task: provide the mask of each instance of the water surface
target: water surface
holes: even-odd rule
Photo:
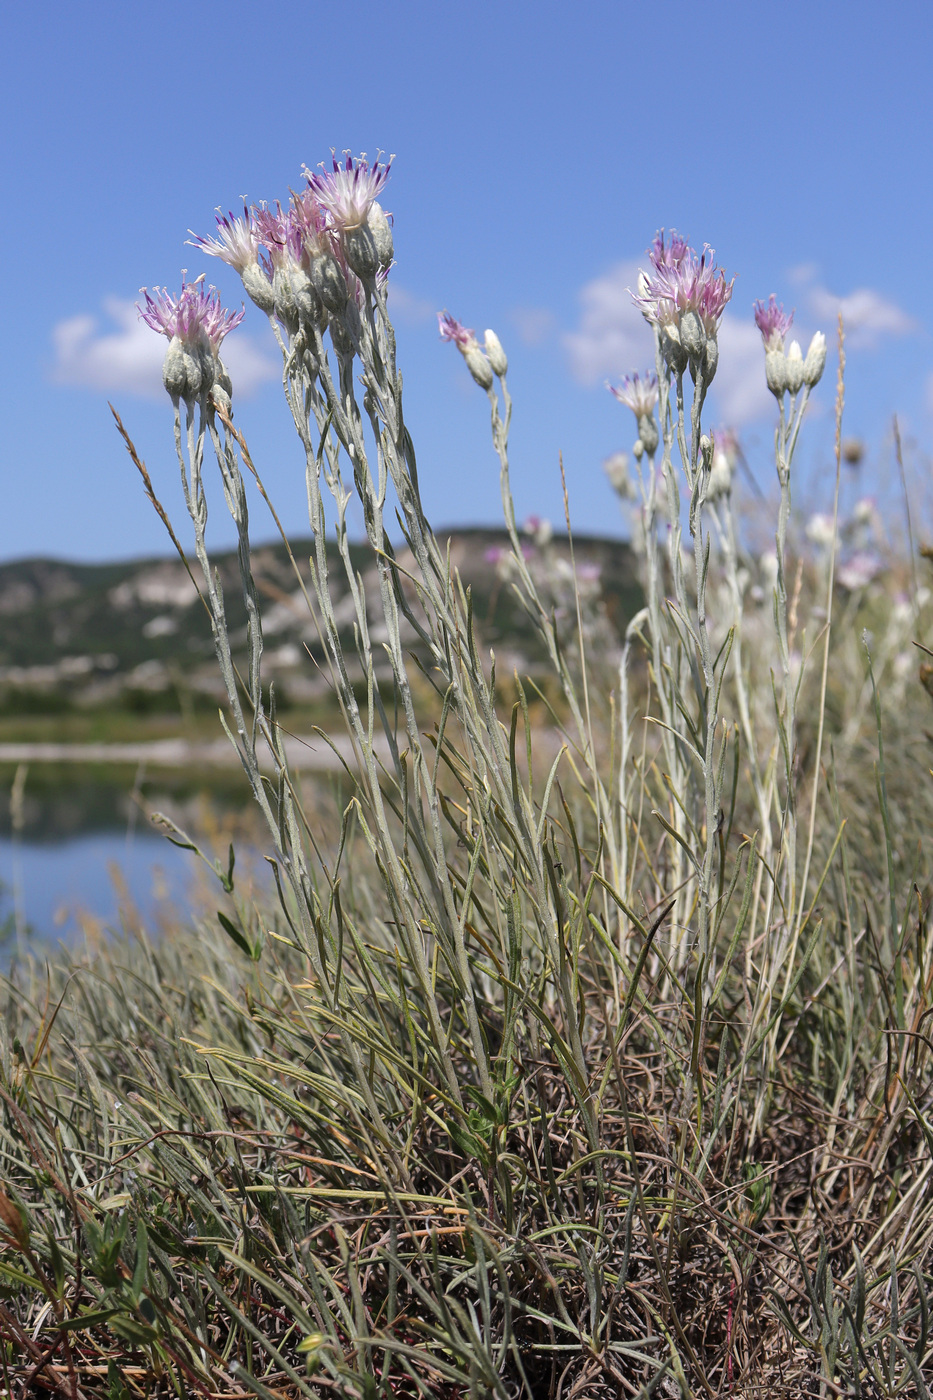
[[[220,885],[193,852],[177,847],[150,824],[147,813],[163,809],[208,850],[233,807],[242,807],[244,795],[235,788],[210,788],[210,775],[187,775],[183,783],[168,784],[162,774],[152,784],[128,770],[57,773],[35,767],[27,775],[18,817],[10,805],[11,782],[0,778],[0,961],[8,963],[13,947],[24,938],[32,948],[72,944],[89,929],[118,933],[141,924],[154,934],[168,922],[187,918],[196,883],[223,902]]]
[[[181,908],[194,874],[194,857],[161,837],[145,832],[128,840],[125,832],[100,831],[53,842],[15,841],[9,837],[0,838],[0,880],[4,896],[0,916],[8,931],[28,928],[32,936],[43,942],[72,942],[86,922],[92,921],[117,930],[121,927],[120,904],[134,906],[144,924],[154,926],[170,902]]]

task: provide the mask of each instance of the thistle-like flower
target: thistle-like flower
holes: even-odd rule
[[[655,239],[649,254],[654,271],[652,275],[639,274],[639,293],[632,297],[649,322],[660,328],[665,358],[675,373],[682,373],[689,363],[694,379],[701,371],[707,384],[712,380],[718,361],[718,327],[722,314],[732,295],[735,278],[727,283],[724,272],[714,263],[714,251],[706,244],[700,256],[675,232],[667,245],[663,230]]]
[[[293,206],[289,216],[296,235],[300,235],[302,266],[306,267],[317,295],[327,310],[337,317],[342,315],[347,304],[348,282],[347,268],[339,239],[329,223],[327,214],[310,188],[298,194],[293,194]]]
[[[261,249],[262,237],[253,213],[244,206],[243,217],[235,216],[231,211],[225,216],[217,211],[217,236],[212,238],[193,234],[188,242],[210,256],[218,257],[236,270],[240,275],[247,293],[259,308],[268,313],[274,307],[270,278],[261,262]]]
[[[216,288],[203,286],[203,275],[188,285],[183,279],[181,294],[175,298],[164,288],[153,287],[153,297],[146,288],[140,289],[146,301],[145,307],[137,305],[140,316],[151,328],[165,335],[170,339],[177,338],[190,345],[202,344],[205,337],[215,354],[226,335],[240,324],[245,314],[244,309],[237,312],[224,310],[220,302],[220,294]]]
[[[665,232],[663,228],[656,236],[649,251],[649,256],[656,270],[664,268],[677,268],[691,251],[686,240],[672,230],[670,244],[665,242]]]
[[[390,220],[376,200],[388,178],[393,157],[383,166],[377,160],[371,167],[364,153],[357,162],[345,151],[346,161],[342,164],[333,156],[333,169],[318,174],[305,169],[309,193],[324,213],[328,227],[339,240],[348,266],[364,283],[376,277],[380,270],[388,269],[394,254]]]
[[[305,168],[307,181],[319,204],[328,214],[334,227],[341,233],[360,227],[365,221],[373,204],[381,192],[388,178],[393,157],[383,166],[377,160],[371,167],[364,152],[356,162],[348,152],[344,152],[346,159],[342,165],[333,155],[331,172],[326,171],[322,162],[320,175]]]
[[[521,527],[522,531],[531,538],[538,549],[546,549],[553,539],[553,527],[549,519],[541,517],[536,514],[531,514],[526,518]]]
[[[295,335],[301,324],[320,323],[322,316],[321,302],[310,277],[303,220],[293,207],[284,212],[278,202],[274,210],[264,206],[252,209],[252,219],[257,236],[267,250],[271,273],[272,309],[291,335]]]
[[[252,207],[251,220],[257,240],[265,248],[273,268],[284,265],[289,261],[298,262],[302,251],[302,228],[293,218],[291,210],[284,211],[278,201],[273,209],[264,204]]]
[[[218,230],[215,238],[196,235],[191,229],[192,237],[188,242],[210,256],[217,256],[241,273],[247,267],[258,261],[260,239],[249,211],[244,205],[243,217],[236,216],[230,211],[225,217],[218,208],[216,219]]]
[[[140,316],[151,328],[166,336],[170,342],[163,366],[163,383],[176,405],[181,398],[191,405],[196,397],[209,394],[218,374],[219,348],[225,336],[242,321],[245,311],[229,312],[221,306],[219,292],[214,287],[204,288],[203,275],[188,285],[183,279],[181,293],[176,299],[164,288],[153,287],[153,296],[143,287],[145,306],[136,305]]]
[[[474,379],[481,388],[488,390],[493,386],[493,371],[487,356],[479,345],[473,330],[465,327],[445,311],[437,313],[440,335],[442,340],[454,343],[461,352]]]
[[[452,342],[463,352],[471,346],[478,345],[474,330],[465,327],[446,311],[437,313],[440,336],[442,340]]]
[[[648,371],[643,377],[636,373],[624,377],[620,386],[606,385],[614,397],[632,411],[638,424],[639,437],[635,450],[638,460],[645,452],[650,457],[654,456],[659,440],[658,428],[652,411],[658,400],[658,387],[657,374]]]
[[[305,249],[309,256],[314,256],[321,252],[329,252],[333,250],[333,241],[328,228],[328,218],[326,212],[318,201],[313,191],[310,187],[300,192],[292,192],[292,216],[296,225],[301,231]]]
[[[648,372],[643,377],[636,373],[625,376],[619,386],[607,385],[614,397],[632,411],[638,419],[652,411],[658,400],[658,388],[657,377],[654,372]]]
[[[884,562],[875,550],[858,551],[839,566],[836,572],[836,578],[841,587],[852,593],[866,587],[884,571]]]
[[[765,353],[766,382],[771,392],[780,400],[787,388],[796,393],[803,381],[796,360],[800,358],[798,349],[792,365],[785,353],[785,339],[793,320],[794,312],[785,313],[782,304],[778,304],[775,296],[772,292],[766,305],[762,300],[754,303],[755,320],[762,337]],[[791,388],[796,383],[797,389]]]
[[[322,307],[340,317],[347,303],[347,271],[340,247],[326,221],[326,216],[309,190],[293,196],[292,207],[285,213],[277,203],[275,211],[263,207],[252,212],[272,265],[277,314],[287,325],[291,315],[293,330],[295,315],[302,321],[322,323],[325,319]]]
[[[785,314],[782,304],[777,303],[776,296],[772,293],[767,304],[760,300],[754,303],[755,322],[762,336],[766,352],[776,350],[783,352],[786,335],[793,321],[794,311]]]

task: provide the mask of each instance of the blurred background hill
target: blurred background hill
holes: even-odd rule
[[[195,584],[179,557],[162,557],[92,565],[38,557],[0,565],[0,720],[15,720],[15,732],[22,738],[30,720],[115,709],[140,716],[209,710],[214,716],[222,694],[208,620]],[[264,671],[276,683],[280,708],[324,704],[329,689],[316,627],[283,545],[270,544],[255,548],[253,559],[264,608]],[[502,572],[509,544],[504,530],[480,528],[438,532],[449,544],[450,562],[473,593],[475,625],[482,645],[495,647],[509,668],[536,669],[540,652],[513,587]],[[632,551],[623,540],[584,536],[574,541],[576,561],[596,595],[596,605],[617,634],[639,604]],[[245,645],[246,614],[240,594],[235,550],[216,555],[233,633]],[[333,546],[332,584],[337,618],[351,636],[355,609]],[[371,602],[371,625],[377,626],[378,582],[371,553],[366,545],[349,546]],[[542,568],[566,577],[570,553],[566,541],[551,541],[545,559],[533,543],[526,547]],[[292,550],[309,593],[311,540],[296,540]]]

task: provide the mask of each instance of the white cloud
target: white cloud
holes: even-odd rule
[[[820,270],[818,264],[814,262],[806,262],[791,267],[787,273],[788,280],[795,286],[804,287],[816,281]]]
[[[633,303],[629,288],[635,288],[639,269],[636,261],[618,263],[603,276],[584,285],[579,294],[582,310],[579,328],[562,336],[574,377],[583,384],[595,384],[606,378],[642,370],[654,364],[653,336],[641,313]]]
[[[843,297],[835,296],[825,288],[817,286],[809,290],[809,301],[811,313],[815,319],[835,321],[841,310],[848,345],[852,348],[874,348],[884,335],[899,337],[910,334],[918,328],[915,320],[894,303],[872,288],[860,288]]]
[[[832,336],[839,312],[842,312],[848,347],[854,349],[874,349],[884,336],[900,337],[914,333],[919,328],[916,320],[895,303],[873,288],[858,288],[844,296],[834,294],[818,280],[819,270],[815,264],[805,264],[791,270],[790,277],[805,297],[809,314],[820,325],[828,337]]]
[[[87,313],[57,323],[51,330],[56,359],[51,373],[57,382],[108,393],[127,392],[160,399],[165,393],[162,383],[162,365],[167,342],[140,320],[134,302],[112,296],[105,299],[104,308],[110,324],[102,325],[99,318]],[[222,355],[233,381],[235,396],[248,396],[264,383],[280,375],[280,366],[250,337],[238,329],[224,343]]]

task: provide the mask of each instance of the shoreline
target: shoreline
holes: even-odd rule
[[[224,767],[239,766],[238,751],[226,736],[211,740],[189,741],[178,737],[138,742],[0,742],[0,765],[58,763],[126,765],[140,765],[175,769],[193,767]],[[316,732],[305,736],[295,735],[282,736],[289,765],[295,769],[309,771],[335,771],[345,766],[353,767],[356,761],[353,745],[348,735],[327,736]],[[389,746],[385,740],[376,738],[374,746],[380,759],[389,759]],[[274,766],[269,755],[269,769]]]

